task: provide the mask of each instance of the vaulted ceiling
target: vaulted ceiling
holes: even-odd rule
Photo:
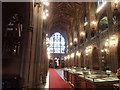
[[[49,29],[51,33],[53,33],[57,31],[62,33],[65,34],[67,33],[68,35],[68,31],[70,34],[72,31],[73,26],[75,28],[76,25],[80,23],[78,22],[79,23],[75,23],[77,22],[80,15],[78,14],[82,14],[81,11],[82,8],[85,4],[81,2],[52,2],[54,3],[50,3],[50,7],[49,9],[50,13],[49,22]]]

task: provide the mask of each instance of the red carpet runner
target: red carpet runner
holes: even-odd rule
[[[54,69],[49,69],[49,80],[50,78],[49,82],[49,86],[50,90],[53,90],[51,89],[57,90],[58,89],[59,90],[60,87],[61,90],[65,90],[63,89],[67,90],[71,90],[69,86],[67,84],[58,74]],[[55,88],[57,89],[54,89]]]

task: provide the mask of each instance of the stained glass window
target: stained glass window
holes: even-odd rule
[[[106,15],[105,17],[104,17],[100,20],[99,25],[100,30],[102,30],[102,31],[108,28],[108,19]]]
[[[98,1],[97,4],[98,2],[98,7],[102,5],[106,0],[98,0]]]
[[[58,32],[54,33],[50,38],[50,53],[63,53],[64,55],[65,51],[65,40],[63,36]]]

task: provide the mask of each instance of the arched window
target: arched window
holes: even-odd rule
[[[63,36],[58,32],[54,33],[50,38],[50,53],[63,53],[64,55],[65,51],[65,40]]]
[[[99,7],[107,0],[98,0],[97,3],[97,7]]]
[[[108,28],[108,20],[107,16],[106,16],[102,18],[99,23],[99,27],[101,30],[102,31]]]
[[[117,20],[118,20],[117,16],[114,15],[113,18],[113,24],[117,24]]]

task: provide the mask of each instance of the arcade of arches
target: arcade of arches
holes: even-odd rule
[[[2,5],[2,73],[4,85],[7,81],[14,84],[15,85],[11,86],[12,84],[7,84],[7,86],[3,85],[4,88],[9,86],[14,87],[38,88],[42,87],[41,85],[46,82],[46,78],[49,68],[60,69],[68,71],[73,69],[77,70],[83,68],[84,70],[97,71],[101,71],[105,72],[106,70],[115,74],[120,66],[120,2],[115,0],[112,2],[107,2],[104,0],[98,0],[98,2],[45,2],[47,3],[39,2],[35,2],[3,2]],[[70,84],[73,85],[73,89],[76,84]],[[42,82],[41,80],[42,77]]]

